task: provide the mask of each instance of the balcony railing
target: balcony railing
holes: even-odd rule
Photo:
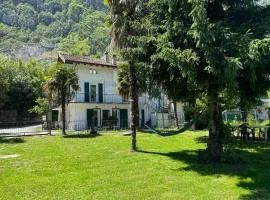
[[[128,98],[123,98],[122,96],[115,94],[109,94],[97,95],[93,95],[85,93],[76,93],[72,101],[70,102],[79,103],[113,103],[124,104],[128,103]]]

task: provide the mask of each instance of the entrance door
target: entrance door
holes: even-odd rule
[[[99,103],[103,103],[103,85],[104,84],[100,83],[98,85],[98,101]]]
[[[119,126],[119,122],[118,124],[119,120],[118,116],[119,112],[119,109],[117,108],[113,108],[112,111],[112,123],[113,121],[112,125],[115,126]]]
[[[111,111],[107,110],[102,110],[102,125],[105,126],[109,126],[110,124],[110,123],[109,116],[110,118],[109,112]]]
[[[93,109],[87,109],[87,127],[88,129],[92,127],[98,127],[98,111]]]
[[[124,128],[122,129],[128,128],[128,110],[126,109],[120,109],[120,127],[121,129]]]
[[[84,90],[85,102],[89,102],[89,84],[90,83],[86,82],[84,84]]]

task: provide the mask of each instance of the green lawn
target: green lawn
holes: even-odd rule
[[[0,159],[0,199],[91,199],[104,200],[113,199],[120,200],[125,199],[129,200],[160,199],[264,199],[270,199],[270,145],[261,142],[233,143],[235,149],[234,154],[239,155],[243,161],[238,164],[232,165],[224,164],[216,165],[204,163],[198,156],[200,150],[206,147],[203,137],[207,132],[188,132],[184,134],[165,138],[152,134],[142,133],[138,135],[138,142],[141,152],[130,153],[130,137],[119,135],[115,133],[104,133],[100,136],[91,138],[65,138],[61,136],[25,137],[25,142],[16,144],[0,143],[0,155],[19,154],[17,158]]]

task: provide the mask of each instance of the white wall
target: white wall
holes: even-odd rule
[[[117,94],[116,87],[116,80],[114,75],[114,71],[115,71],[113,68],[97,66],[83,65],[77,65],[76,67],[79,77],[79,83],[81,90],[82,93],[84,93],[84,84],[85,82],[89,82],[90,86],[91,84],[95,84],[102,83],[104,86],[104,94]],[[97,74],[91,74],[89,68],[96,70]]]
[[[130,111],[128,102],[123,103],[122,98],[117,92],[117,69],[110,67],[94,66],[78,64],[75,67],[77,71],[79,78],[79,83],[80,89],[77,93],[76,98],[73,102],[68,105],[67,112],[67,121],[86,121],[87,115],[87,109],[91,109],[100,108],[103,110],[111,110],[116,107],[120,109],[128,109],[128,118],[129,122],[130,115]],[[150,99],[148,94],[143,94],[139,99],[139,118],[142,119],[141,110],[144,109],[145,115],[145,122],[151,119],[151,114],[157,110],[155,110],[159,103],[163,105],[167,104],[168,100],[165,95],[161,100],[157,99]],[[98,100],[98,84],[101,83],[103,84],[103,103],[85,102],[85,96],[84,83],[88,82],[91,89],[91,85],[96,85],[96,97]],[[177,108],[177,113],[183,113],[183,105],[178,103]],[[96,73],[90,73],[90,68],[96,71]],[[179,116],[179,120],[183,118],[181,114]],[[138,124],[141,126],[141,119]],[[152,119],[153,124],[154,119]]]
[[[74,124],[81,124],[79,125],[83,127],[81,128],[86,128],[87,118],[87,110],[89,109],[93,109],[100,110],[100,112],[98,114],[98,126],[101,126],[101,121],[99,121],[103,119],[102,112],[102,110],[109,110],[109,114],[111,117],[112,113],[112,109],[127,109],[128,111],[128,123],[130,120],[130,116],[129,115],[130,111],[129,108],[129,104],[116,104],[118,105],[112,104],[104,104],[86,103],[70,103],[68,107],[67,117],[67,121],[71,122],[71,126],[74,127]],[[117,115],[118,121],[120,118],[120,114],[118,111],[118,117]],[[120,126],[120,122],[118,122],[118,126]],[[129,122],[128,125],[129,127]]]

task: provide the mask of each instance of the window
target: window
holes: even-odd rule
[[[97,74],[97,71],[95,69],[89,68],[90,75],[91,74]]]
[[[91,94],[90,92],[91,96],[91,102],[96,102],[96,85],[91,85],[91,92],[90,90]]]

